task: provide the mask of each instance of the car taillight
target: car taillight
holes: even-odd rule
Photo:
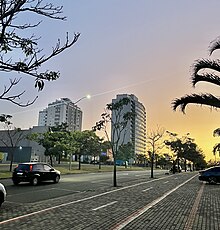
[[[14,170],[15,172],[18,167],[18,165],[16,165],[16,168],[15,166]]]
[[[30,171],[32,171],[33,165],[30,165]]]

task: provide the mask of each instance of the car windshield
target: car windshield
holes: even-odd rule
[[[15,171],[29,171],[30,167],[30,165],[26,164],[19,164],[17,168],[15,168]]]

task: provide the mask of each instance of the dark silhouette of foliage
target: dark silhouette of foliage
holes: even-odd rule
[[[12,72],[21,74],[35,78],[35,86],[40,92],[44,87],[45,81],[54,81],[60,77],[59,71],[48,70],[41,72],[42,65],[72,46],[76,43],[80,35],[79,33],[74,34],[73,38],[71,40],[67,32],[64,43],[62,45],[60,39],[58,39],[56,44],[52,49],[51,53],[47,54],[42,53],[43,49],[39,47],[39,42],[40,38],[38,38],[34,35],[27,36],[25,32],[35,29],[43,22],[39,21],[35,23],[25,23],[21,24],[19,20],[20,16],[29,15],[31,14],[56,20],[66,20],[66,16],[62,16],[62,6],[56,6],[52,3],[44,3],[44,0],[5,0],[1,1],[0,10],[0,71],[7,72]],[[24,104],[20,102],[21,97],[25,92],[25,91],[15,94],[11,94],[12,89],[17,86],[21,79],[21,78],[10,79],[9,86],[4,86],[3,92],[0,96],[0,100],[6,100],[21,107],[25,107],[31,105],[36,101],[37,97],[31,101]]]
[[[194,88],[198,82],[204,82],[211,83],[215,85],[220,86],[220,76],[219,78],[220,70],[220,60],[218,59],[214,60],[208,59],[200,59],[196,61],[195,62],[193,66],[192,76],[191,81]],[[186,106],[189,104],[196,104],[205,105],[209,106],[213,108],[220,108],[220,97],[212,95],[213,94],[207,93],[203,93],[199,94],[196,94],[186,95],[180,98],[175,98],[177,99],[173,100],[172,105],[173,110],[175,110],[179,107],[182,112],[185,113]],[[218,39],[214,41],[210,45],[209,49],[209,53],[211,56],[213,52],[220,48],[220,40]]]
[[[114,171],[113,172],[113,186],[115,187],[117,186],[116,171],[116,164],[117,156],[119,151],[119,147],[124,144],[124,140],[126,132],[126,128],[129,121],[135,117],[135,113],[133,112],[128,112],[124,113],[123,108],[130,103],[130,99],[126,97],[125,98],[121,98],[121,99],[114,103],[107,104],[105,113],[101,114],[101,120],[95,123],[97,124],[93,127],[94,132],[95,131],[99,131],[103,130],[105,133],[107,139],[111,145],[112,152],[113,156]],[[110,122],[111,124],[111,133],[112,131],[111,137],[111,141],[108,134],[107,127],[107,126]],[[113,120],[112,118],[112,114],[114,113],[115,119]]]
[[[14,155],[16,150],[16,147],[18,147],[19,142],[27,137],[27,135],[22,132],[21,128],[17,128],[12,126],[14,124],[9,120],[13,118],[12,117],[11,115],[1,114],[0,117],[0,123],[1,121],[4,125],[4,128],[6,131],[4,136],[4,133],[2,137],[0,137],[0,142],[4,144],[3,145],[9,148],[10,148],[10,166],[9,170],[12,171],[12,167],[14,159]]]

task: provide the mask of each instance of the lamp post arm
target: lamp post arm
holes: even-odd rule
[[[86,98],[89,99],[92,97],[89,95],[85,96],[84,96],[76,101],[76,102],[73,103],[76,104],[82,100]]]

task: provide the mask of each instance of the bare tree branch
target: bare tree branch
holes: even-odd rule
[[[42,49],[38,45],[40,38],[36,38],[34,34],[30,37],[22,36],[22,31],[29,29],[33,29],[40,25],[41,21],[30,23],[19,24],[17,19],[24,14],[27,13],[35,14],[40,16],[58,20],[66,20],[66,17],[62,15],[63,6],[56,6],[52,3],[44,3],[44,0],[0,0],[0,71],[9,72],[13,72],[26,75],[35,78],[35,86],[40,92],[44,87],[44,81],[50,81],[57,80],[60,76],[59,71],[47,70],[43,72],[40,72],[40,67],[48,61],[74,45],[77,41],[81,33],[75,33],[71,40],[67,31],[65,39],[61,45],[61,39],[58,39],[56,44],[52,49],[51,53],[47,54],[42,54]],[[10,85],[5,89],[0,99],[7,100],[19,106],[27,106],[33,104],[37,97],[32,101],[25,104],[17,102],[25,92],[25,90],[17,95],[6,97],[6,95],[11,89],[13,87],[18,84],[17,80],[13,81],[10,81]],[[14,53],[19,53],[19,60],[14,56]]]

